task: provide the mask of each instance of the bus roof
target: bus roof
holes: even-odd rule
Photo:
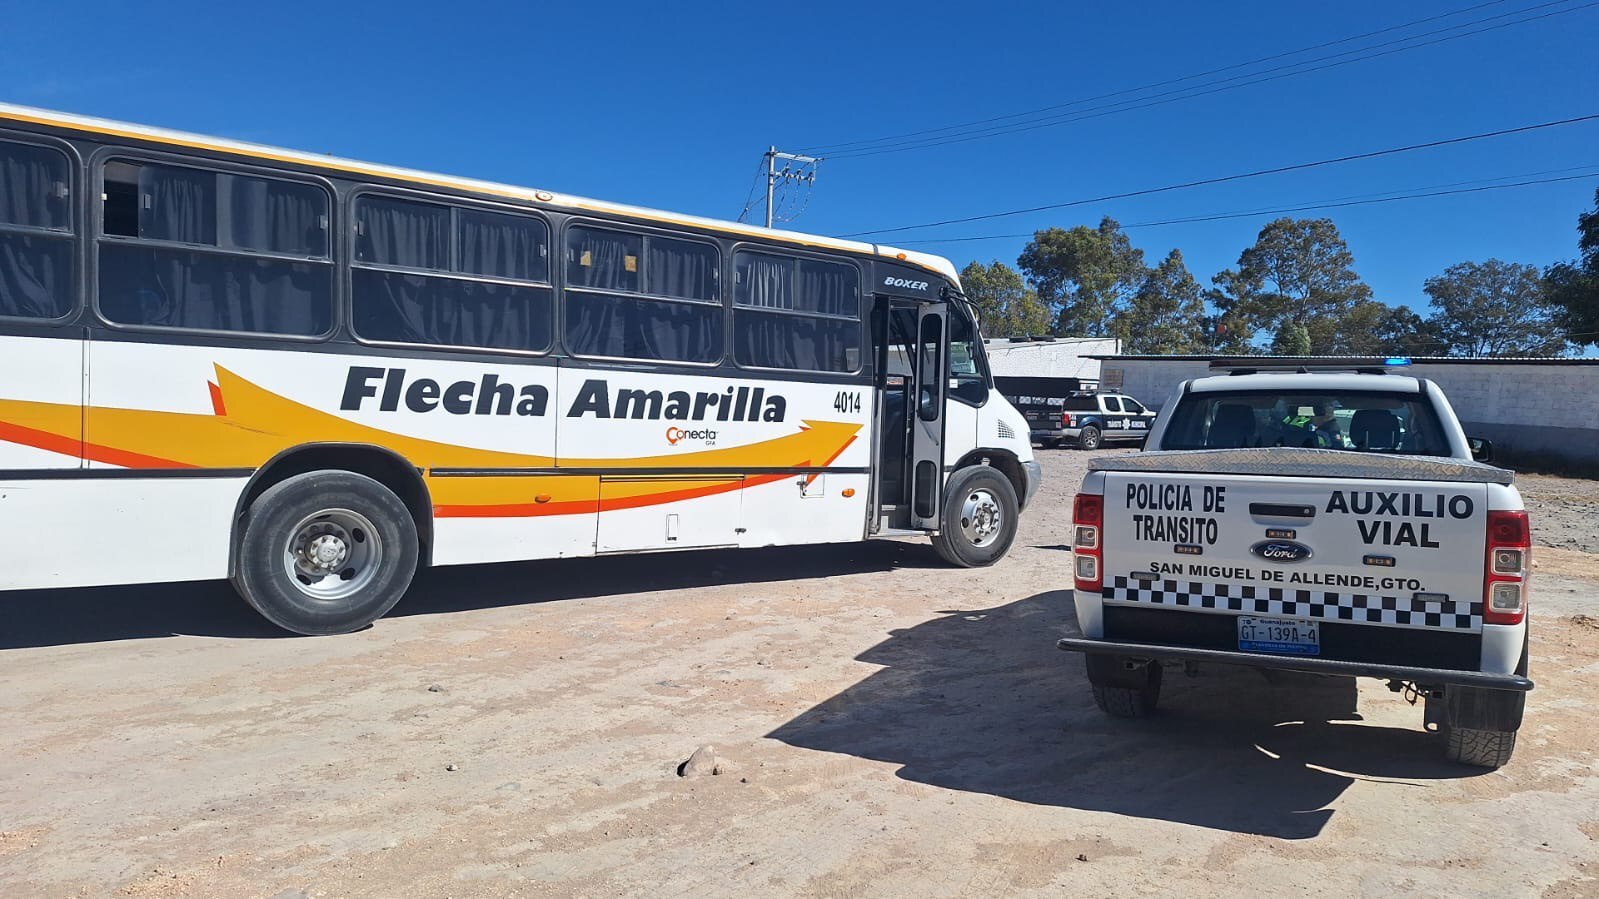
[[[712,230],[728,234],[877,256],[922,267],[958,283],[958,276],[952,264],[943,257],[876,244],[774,229],[591,199],[482,180],[438,174],[172,130],[10,104],[0,103],[0,124],[8,120],[98,135],[111,136],[313,167],[338,172],[369,175],[477,193],[513,198],[531,203]]]

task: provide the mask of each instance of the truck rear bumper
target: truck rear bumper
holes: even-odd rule
[[[1534,683],[1524,676],[1448,669],[1423,668],[1326,659],[1278,656],[1226,650],[1192,648],[1158,644],[1123,642],[1077,637],[1059,639],[1057,646],[1064,651],[1098,655],[1116,655],[1139,659],[1207,662],[1332,675],[1356,676],[1408,681],[1424,685],[1463,686],[1509,691],[1525,692],[1533,689]]]

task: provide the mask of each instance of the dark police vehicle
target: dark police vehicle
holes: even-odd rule
[[[1133,398],[1114,391],[1096,390],[1097,381],[1068,377],[1043,377],[995,376],[996,388],[1026,417],[1033,441],[1052,448],[1068,443],[1092,451],[1105,443],[1141,441],[1147,433],[1155,414]]]

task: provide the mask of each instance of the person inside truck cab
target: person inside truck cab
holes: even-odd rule
[[[1284,445],[1297,445],[1309,448],[1346,449],[1349,445],[1337,423],[1332,405],[1324,401],[1317,401],[1309,405],[1296,406],[1293,414],[1284,417],[1283,422],[1285,433]]]

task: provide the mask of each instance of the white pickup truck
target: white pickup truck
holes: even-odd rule
[[[1439,387],[1377,367],[1342,372],[1237,370],[1183,383],[1153,424],[1144,452],[1093,460],[1074,504],[1075,607],[1082,636],[1061,639],[1059,648],[1084,654],[1096,703],[1111,716],[1140,717],[1155,708],[1165,664],[1217,663],[1386,679],[1391,687],[1426,699],[1426,726],[1442,734],[1448,759],[1495,768],[1510,760],[1531,682],[1527,677],[1527,607],[1531,562],[1529,521],[1510,471],[1485,464],[1492,447],[1467,437]]]

